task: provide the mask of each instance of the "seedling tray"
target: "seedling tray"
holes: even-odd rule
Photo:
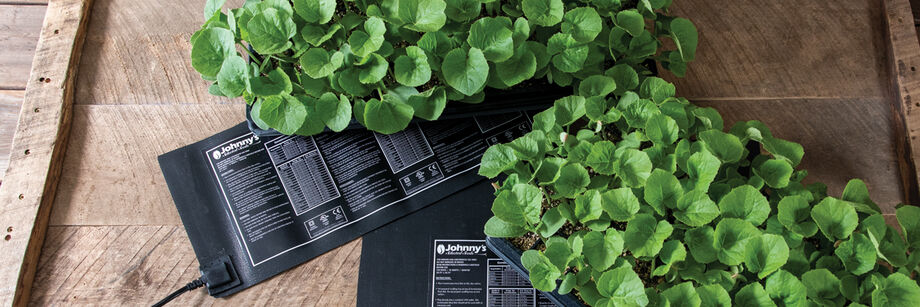
[[[522,263],[521,258],[523,251],[513,245],[508,239],[491,237],[487,237],[485,242],[487,247],[520,274],[529,277],[529,273]],[[571,293],[563,295],[556,291],[551,292],[543,292],[549,299],[559,306],[565,306],[572,307],[585,306],[575,295]]]

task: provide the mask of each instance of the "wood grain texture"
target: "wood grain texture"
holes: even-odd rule
[[[0,89],[25,89],[27,83],[35,49],[38,41],[46,6],[42,5],[10,5],[0,3],[0,45],[3,49],[0,49]]]
[[[2,182],[2,175],[6,170],[9,163],[9,158],[12,144],[13,136],[15,132],[21,106],[25,91],[23,90],[0,90],[0,182]]]
[[[886,49],[881,8],[877,0],[809,1],[792,0],[756,1],[679,0],[673,3],[673,14],[692,20],[701,34],[696,60],[690,64],[686,79],[668,78],[678,86],[678,95],[696,98],[738,97],[743,98],[774,97],[883,97],[888,95]]]
[[[0,242],[3,251],[0,255],[0,305],[25,305],[28,300],[58,180],[70,125],[70,112],[73,96],[75,70],[79,61],[84,32],[90,4],[90,0],[56,0],[51,2],[41,32],[40,40],[36,48],[35,57],[13,141],[9,166],[4,177],[5,181],[0,187],[0,227],[6,229],[4,241]]]
[[[916,96],[920,94],[920,72],[916,72],[920,66],[920,41],[918,41],[914,20],[909,1],[905,0],[883,0],[889,45],[889,69],[891,73],[889,79],[894,99],[893,107],[896,127],[894,131],[898,141],[897,152],[900,157],[901,179],[902,185],[917,188],[920,177],[920,146],[920,99]],[[917,190],[911,190],[908,196],[917,194]]]
[[[240,123],[245,104],[213,105],[192,105],[74,105],[74,117],[71,139],[51,220],[51,225],[177,225],[181,223],[159,167],[156,156],[198,141]]]
[[[189,281],[198,278],[198,264],[182,226],[99,226],[57,227],[53,226],[49,228],[30,305],[140,306],[152,304]],[[270,279],[247,290],[224,299],[209,297],[203,288],[182,295],[170,305],[178,306],[240,305],[251,306],[341,306],[354,305],[357,291],[356,284],[361,245],[358,239]]]
[[[198,73],[192,69],[190,62],[190,37],[203,23],[203,1],[169,1],[168,5],[160,1],[110,0],[97,0],[93,10],[93,18],[90,23],[85,52],[89,55],[81,64],[75,104],[177,104],[200,103],[229,103],[229,99],[213,96],[207,93],[208,82],[202,79]],[[241,7],[242,0],[227,1],[226,8]]]
[[[695,101],[698,105],[714,107],[720,111],[728,128],[736,121],[759,120],[766,124],[776,137],[803,144],[805,154],[799,169],[808,169],[809,175],[804,182],[822,182],[827,185],[829,195],[839,197],[849,179],[860,178],[866,182],[873,200],[877,202],[885,213],[893,213],[895,205],[904,201],[902,187],[899,180],[898,158],[895,151],[895,140],[891,133],[894,128],[886,100],[881,98],[862,98],[858,99],[790,99],[757,101],[745,100]]]

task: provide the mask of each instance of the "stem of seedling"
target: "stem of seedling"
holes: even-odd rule
[[[242,48],[248,55],[250,59],[251,60],[256,62],[258,66],[262,67],[262,63],[254,53],[247,48],[243,47],[245,48]]]

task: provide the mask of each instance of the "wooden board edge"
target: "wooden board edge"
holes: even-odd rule
[[[36,51],[12,146],[9,165],[0,188],[0,225],[4,238],[0,243],[3,251],[0,256],[0,305],[24,306],[28,303],[32,282],[34,278],[61,169],[69,132],[76,74],[89,17],[92,0],[53,0],[49,2]]]
[[[901,178],[905,193],[905,200],[908,204],[919,201],[920,187],[920,141],[920,96],[912,96],[920,94],[920,44],[918,39],[911,7],[910,0],[882,0],[886,30],[889,46],[889,71],[892,95],[896,102],[892,104],[895,123]]]

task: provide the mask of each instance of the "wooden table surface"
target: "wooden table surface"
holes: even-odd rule
[[[156,156],[224,130],[243,120],[244,102],[208,95],[207,85],[189,65],[189,38],[202,22],[202,1],[95,0],[76,80],[71,134],[30,301],[34,304],[149,305],[197,276],[198,265],[158,166]],[[757,118],[772,128],[775,136],[802,143],[806,152],[802,167],[809,170],[809,180],[828,183],[830,195],[838,195],[849,178],[864,178],[874,199],[888,213],[917,188],[913,181],[902,182],[903,145],[907,138],[897,133],[904,123],[897,116],[899,93],[892,82],[898,72],[891,68],[891,35],[881,0],[809,1],[794,0],[752,1],[674,0],[674,13],[694,20],[701,33],[698,56],[685,79],[668,78],[677,84],[678,94],[721,111],[727,124]],[[227,299],[213,299],[200,290],[180,297],[177,305],[245,304],[354,305],[361,247],[359,239]],[[0,169],[4,169],[31,63],[31,57],[45,11],[45,0],[0,2]],[[228,6],[238,6],[240,1],[230,0]]]

